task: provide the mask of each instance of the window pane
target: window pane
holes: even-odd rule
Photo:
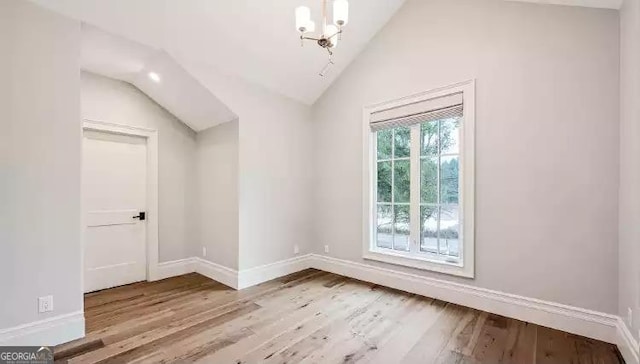
[[[386,130],[381,130],[376,133],[377,137],[377,159],[380,160],[391,159],[392,143],[392,132],[391,128]]]
[[[394,132],[394,137],[395,143],[394,148],[395,158],[409,157],[410,153],[410,127],[399,127],[394,129],[395,133]]]
[[[445,119],[440,121],[440,132],[441,154],[455,154],[459,153],[459,132],[460,118],[452,118],[450,119]]]
[[[376,244],[378,247],[387,248],[391,249],[393,240],[392,229],[393,224],[392,207],[391,205],[377,205],[377,220],[376,235],[377,237]]]
[[[398,160],[394,162],[394,202],[406,203],[410,202],[410,160]]]
[[[457,204],[459,199],[458,197],[459,181],[459,156],[448,156],[446,157],[441,157],[440,172],[440,202],[449,204],[450,203]]]
[[[458,257],[459,255],[459,210],[458,206],[441,206],[440,211],[440,228],[439,232],[440,248],[440,253],[451,256]]]
[[[391,202],[392,182],[391,167],[392,163],[389,161],[384,162],[378,162],[377,165],[377,202]]]
[[[438,124],[437,120],[432,122],[421,123],[421,156],[433,156],[438,154]]]
[[[421,176],[420,187],[421,203],[437,203],[437,158],[423,158],[420,162],[420,170]]]
[[[394,213],[395,217],[394,232],[393,248],[396,250],[409,251],[410,222],[409,212],[410,210],[409,205],[394,205]]]
[[[421,215],[420,220],[421,224],[420,243],[420,250],[425,252],[438,253],[437,229],[438,213],[438,208],[434,206],[421,206]]]

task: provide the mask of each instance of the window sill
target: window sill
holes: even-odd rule
[[[409,256],[401,253],[397,253],[390,251],[370,250],[364,252],[363,257],[364,259],[382,262],[402,266],[440,273],[469,278],[474,278],[474,270],[467,268],[460,263],[459,264],[446,262],[437,260],[414,256]]]

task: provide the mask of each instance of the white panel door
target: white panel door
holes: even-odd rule
[[[84,291],[88,292],[145,280],[146,276],[146,222],[134,217],[145,211],[146,199],[146,163],[147,155],[145,138],[85,130],[83,137],[83,206],[85,230],[84,235]]]

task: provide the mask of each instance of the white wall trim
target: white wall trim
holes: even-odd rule
[[[627,364],[640,364],[640,351],[639,342],[635,340],[633,336],[624,322],[622,318],[618,317],[617,336],[617,341],[616,343],[624,359]]]
[[[456,283],[443,280],[416,275],[315,254],[310,265],[314,268],[422,295],[504,316],[545,326],[611,343],[616,343],[617,316],[562,304]]]
[[[157,275],[156,277],[158,280],[181,275],[194,272],[196,271],[196,266],[198,263],[197,258],[192,257],[171,261],[159,263],[156,271]]]
[[[84,311],[77,311],[70,313],[56,316],[22,325],[0,330],[0,345],[5,346],[52,346],[84,337],[85,333]]]
[[[240,271],[238,278],[238,288],[241,289],[245,288],[280,277],[306,269],[311,267],[312,254],[307,254],[305,255],[299,256],[260,266]]]
[[[160,263],[157,267],[157,278],[161,279],[196,272],[235,289],[248,287],[308,268],[313,268],[457,304],[505,316],[616,344],[628,364],[639,364],[639,345],[619,316],[613,315],[572,306],[441,280],[316,254],[308,254],[241,271],[236,270],[196,257]],[[58,316],[6,329],[0,330],[0,345],[55,345],[73,340],[84,336],[84,315],[82,310],[72,313]]]
[[[157,271],[158,267],[158,255],[159,257],[158,242],[158,217],[159,213],[158,204],[158,134],[157,130],[140,127],[110,123],[102,121],[83,119],[83,130],[91,130],[110,133],[136,136],[146,138],[147,144],[147,185],[146,189],[147,193],[146,207],[147,211],[146,228],[147,272],[147,281],[153,281],[159,279]],[[83,233],[82,254],[82,261],[84,258],[84,235]],[[82,283],[84,288],[84,268],[82,268],[83,276]],[[84,221],[82,230],[84,232]]]
[[[277,278],[306,269],[311,267],[312,254],[307,254],[244,270],[239,271],[204,259],[199,257],[194,257],[159,263],[157,270],[158,279],[163,279],[193,272],[196,272],[235,289],[241,289],[246,288]]]
[[[235,289],[238,289],[238,271],[209,261],[198,257],[193,259],[195,259],[197,263],[195,266],[195,270],[196,272],[214,280]]]
[[[164,279],[189,273],[196,272],[209,278],[235,289],[238,289],[238,271],[209,261],[198,257],[191,257],[182,259],[159,263],[157,270],[157,279]]]
[[[270,280],[305,269],[313,268],[401,290],[524,321],[615,344],[619,347],[627,363],[638,364],[638,343],[634,338],[618,316],[563,304],[448,281],[335,258],[317,254],[308,254],[248,269],[239,271],[196,257],[161,263],[158,271],[163,278],[195,271],[210,278],[235,289],[243,289]]]

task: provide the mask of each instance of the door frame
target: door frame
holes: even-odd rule
[[[158,131],[154,129],[112,123],[101,121],[87,119],[83,119],[82,130],[82,138],[84,138],[84,131],[88,130],[114,134],[134,136],[141,137],[146,139],[147,162],[146,187],[146,210],[147,214],[146,223],[146,281],[153,281],[158,279],[158,239],[159,235],[158,230]],[[84,223],[84,207],[83,205],[82,224],[82,240],[81,249],[82,271],[82,286],[84,290],[84,261],[85,247],[84,232],[85,228]]]

